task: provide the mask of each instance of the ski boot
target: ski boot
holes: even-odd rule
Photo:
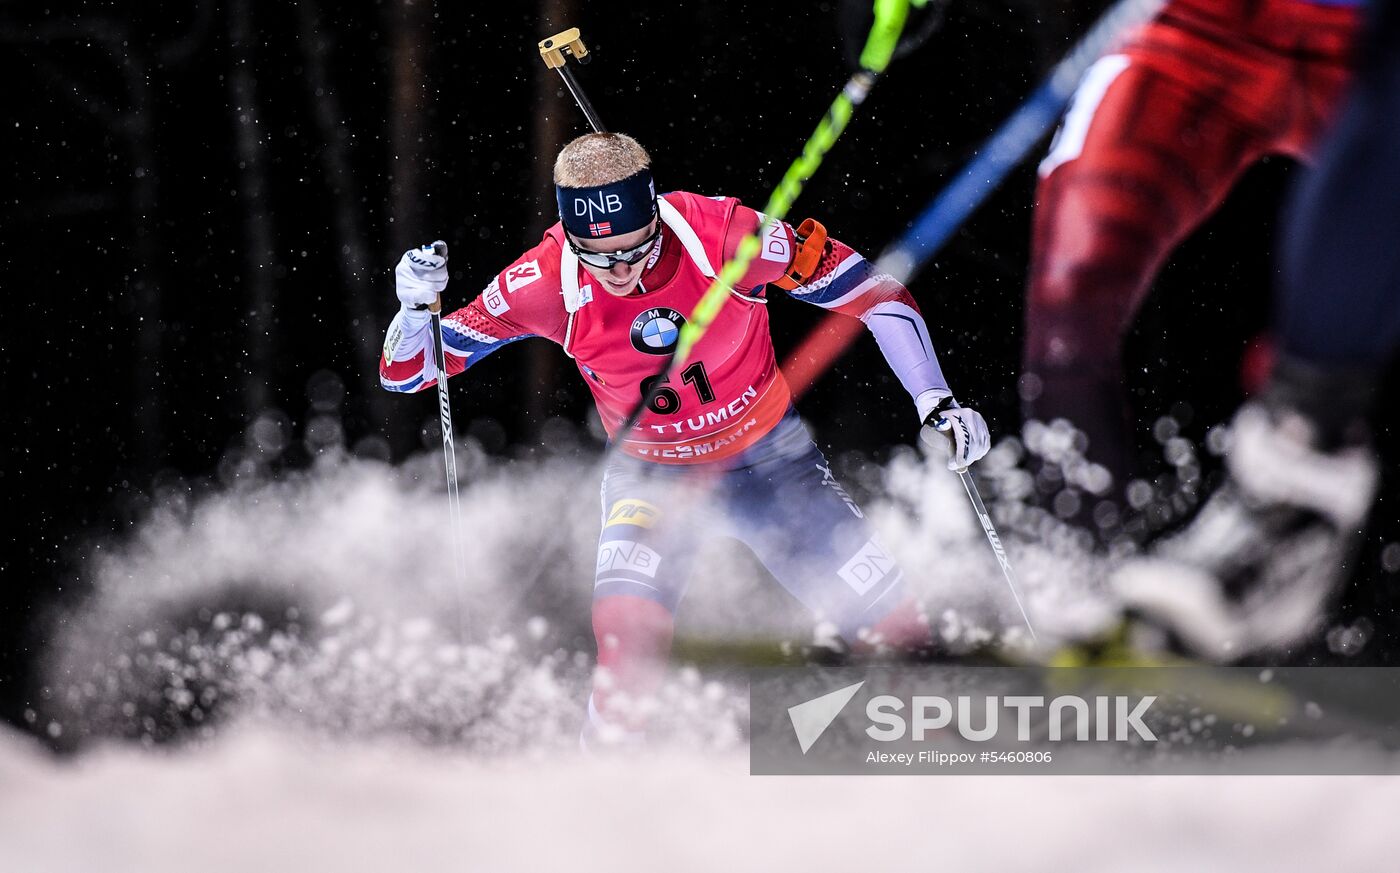
[[[1162,642],[1213,662],[1235,662],[1255,654],[1282,652],[1317,631],[1330,597],[1341,586],[1377,488],[1378,463],[1365,440],[1329,441],[1318,424],[1289,403],[1269,403],[1268,398],[1243,406],[1232,424],[1232,443],[1227,459],[1227,478],[1188,526],[1158,544],[1148,557],[1131,560],[1114,573],[1110,583],[1129,614],[1162,632]]]

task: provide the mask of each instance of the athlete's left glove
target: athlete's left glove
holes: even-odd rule
[[[973,409],[960,407],[950,395],[941,399],[935,407],[926,415],[920,437],[922,441],[931,446],[941,444],[952,449],[948,463],[949,470],[963,470],[987,454],[990,448],[990,434],[984,418]]]
[[[406,251],[395,269],[396,293],[401,302],[410,309],[427,309],[437,303],[448,282],[447,259],[447,245],[439,241],[432,244]]]

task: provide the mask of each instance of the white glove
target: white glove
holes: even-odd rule
[[[448,282],[447,259],[447,246],[445,242],[437,242],[406,251],[395,269],[396,293],[401,302],[410,309],[425,309],[437,303]]]
[[[972,408],[959,408],[950,396],[927,416],[919,437],[926,445],[952,449],[948,464],[949,469],[954,471],[963,470],[986,455],[990,448],[990,434],[984,418]]]

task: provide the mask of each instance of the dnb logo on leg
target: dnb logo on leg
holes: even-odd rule
[[[878,583],[883,581],[899,570],[893,559],[872,538],[838,570],[838,575],[859,595],[863,597]]]
[[[674,349],[679,336],[680,329],[685,323],[685,318],[681,313],[668,308],[660,307],[647,310],[639,315],[633,322],[630,329],[630,340],[634,349],[645,354],[656,355],[667,355]]]

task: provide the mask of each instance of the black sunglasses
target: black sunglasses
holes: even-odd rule
[[[581,262],[597,268],[607,270],[617,263],[634,265],[647,256],[661,233],[661,224],[658,220],[656,228],[650,236],[636,247],[611,253],[607,253],[585,250],[576,245],[571,236],[565,235],[570,248]]]

